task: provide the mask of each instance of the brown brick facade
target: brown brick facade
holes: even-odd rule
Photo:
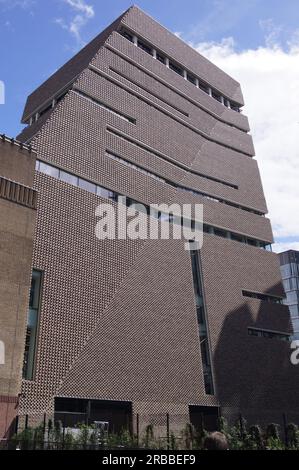
[[[19,396],[21,392],[21,380],[28,309],[28,297],[30,284],[33,244],[36,210],[36,193],[32,188],[35,164],[35,154],[29,149],[1,135],[0,140],[0,218],[1,222],[0,235],[0,337],[1,347],[0,368],[0,439],[6,437],[13,429],[13,424],[17,411]]]
[[[65,397],[129,401],[133,403],[133,414],[140,413],[143,425],[150,421],[149,416],[169,412],[177,430],[187,422],[190,405],[221,406],[225,415],[233,417],[242,411],[251,421],[280,420],[284,411],[298,421],[299,416],[291,385],[298,383],[298,370],[289,362],[290,348],[286,341],[248,336],[248,327],[285,332],[292,331],[286,307],[243,297],[242,289],[283,296],[277,256],[254,246],[205,233],[201,257],[216,394],[210,396],[205,393],[190,257],[181,240],[98,241],[94,235],[96,206],[105,199],[36,171],[34,186],[39,194],[33,266],[44,273],[37,353],[34,380],[23,382],[21,414],[35,416],[54,413],[54,397]],[[35,145],[39,159],[143,203],[203,203],[205,223],[266,243],[273,242],[270,221],[264,215],[267,210],[249,129],[247,118],[218,102],[120,35],[124,26],[214,87],[226,97],[242,105],[243,101],[240,85],[134,6],[121,17],[93,52],[83,53],[72,63],[78,77],[65,97],[34,124],[23,131],[20,138]],[[27,117],[55,92],[55,75],[48,92],[46,83],[29,98],[25,113]],[[171,181],[170,185],[154,179],[107,157],[106,149]],[[57,74],[56,91],[67,85],[72,74],[61,69]],[[217,201],[180,191],[175,185],[182,185],[222,200]]]

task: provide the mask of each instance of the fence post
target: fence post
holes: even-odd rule
[[[288,438],[287,421],[286,415],[287,414],[283,413],[283,422],[284,426],[285,442],[285,446],[288,447],[289,445]]]
[[[137,413],[136,416],[136,426],[137,442],[137,446],[139,449],[139,413]]]
[[[15,434],[18,434],[19,417],[19,415],[16,415],[15,420]]]
[[[63,427],[62,442],[62,448],[64,451],[65,443],[65,434],[66,420],[66,416],[64,412],[63,417]]]
[[[240,431],[241,439],[244,440],[244,433],[243,418],[241,412],[239,415]]]
[[[167,433],[167,450],[171,449],[170,448],[170,426],[169,417],[169,413],[167,413],[166,416]]]
[[[25,419],[25,430],[28,428],[29,416],[30,415],[26,414]]]
[[[43,439],[42,448],[43,450],[45,446],[45,442],[46,426],[46,413],[44,413],[43,420]]]

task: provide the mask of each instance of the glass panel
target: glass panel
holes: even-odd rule
[[[87,191],[95,194],[96,192],[96,185],[92,183],[87,181],[84,179],[79,178],[79,187]]]
[[[49,165],[42,162],[40,162],[39,169],[39,171],[43,173],[54,177],[57,178],[59,177],[59,169]]]
[[[65,172],[61,170],[59,176],[60,180],[61,180],[67,183],[71,184],[75,186],[78,186],[78,177],[69,173]]]
[[[40,295],[41,285],[41,279],[42,273],[33,269],[31,286],[29,298],[29,307],[27,325],[27,329],[25,342],[25,346],[23,366],[23,378],[30,380],[33,378],[34,365],[35,359],[35,352],[37,332],[39,312]]]
[[[193,279],[194,287],[194,292],[196,303],[197,317],[200,340],[200,344],[202,365],[204,379],[205,391],[206,394],[214,394],[213,380],[211,366],[211,359],[209,343],[207,335],[207,328],[205,307],[204,302],[203,295],[203,291],[201,277],[201,269],[199,255],[198,251],[190,251],[191,258],[191,262]]]

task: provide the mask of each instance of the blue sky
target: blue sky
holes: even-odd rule
[[[6,105],[0,107],[1,132],[14,136],[19,132],[22,111],[27,95],[73,55],[84,43],[88,42],[116,17],[132,4],[125,0],[85,0],[85,3],[93,8],[94,14],[87,19],[80,29],[80,39],[67,29],[79,12],[65,0],[0,0],[0,44],[1,58],[0,79],[6,84]],[[264,43],[263,29],[260,22],[271,19],[275,23],[287,25],[287,29],[294,30],[299,23],[298,0],[269,0],[222,0],[189,0],[185,1],[177,0],[139,1],[138,5],[172,31],[180,32],[185,39],[195,42],[202,41],[218,41],[227,36],[233,36],[239,49],[253,48]],[[57,22],[61,19],[65,24]]]
[[[241,81],[246,100],[253,105],[244,111],[249,115],[269,207],[277,238],[280,242],[299,249],[299,223],[288,224],[285,210],[288,205],[292,219],[297,211],[298,193],[296,179],[291,189],[289,182],[281,190],[281,198],[277,200],[277,178],[288,162],[292,178],[299,178],[297,140],[291,136],[292,146],[288,143],[286,161],[279,167],[282,155],[272,156],[273,150],[270,142],[278,129],[269,127],[269,138],[266,142],[263,130],[268,116],[262,121],[255,109],[262,106],[264,90],[260,93],[261,85],[271,94],[272,77],[284,81],[284,87],[299,88],[299,70],[295,69],[299,56],[299,0],[163,0],[157,1],[141,0],[136,4],[172,31],[179,33],[182,38]],[[1,56],[0,79],[6,84],[5,104],[0,106],[0,132],[15,137],[22,128],[20,120],[27,95],[46,79],[105,27],[130,6],[131,2],[124,0],[18,0],[0,0],[0,50]],[[246,83],[249,66],[259,81],[254,89],[251,83]],[[273,75],[269,75],[263,68],[265,63],[273,64]],[[290,129],[290,121],[279,125]],[[259,96],[259,101],[255,103],[254,96]],[[286,101],[281,95],[282,107]],[[264,102],[268,109],[271,102]],[[285,178],[290,182],[290,178],[286,173]],[[298,103],[293,111],[297,113]],[[272,90],[276,96],[276,87]]]

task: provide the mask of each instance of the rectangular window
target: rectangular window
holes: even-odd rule
[[[165,57],[159,53],[157,51],[156,55],[156,59],[160,62],[164,64],[165,64]]]
[[[40,300],[41,288],[42,272],[33,269],[29,301],[29,306],[27,326],[25,345],[24,357],[23,366],[23,378],[28,380],[32,380],[33,378],[35,359],[35,353],[37,336],[37,332],[39,316]]]
[[[199,80],[198,82],[199,88],[203,91],[208,94],[209,92],[208,88],[204,83]]]
[[[133,42],[133,35],[129,33],[126,31],[125,30],[122,34],[126,39],[132,42]]]
[[[212,97],[218,101],[221,102],[221,96],[213,90],[212,93]]]
[[[193,84],[196,85],[196,78],[192,75],[188,73],[187,74],[187,80]]]
[[[271,303],[275,303],[282,304],[282,298],[280,297],[255,292],[247,291],[243,290],[242,293],[243,296],[256,299],[267,302]]]
[[[60,170],[59,178],[60,180],[73,185],[76,186],[78,186],[78,177],[67,172]]]
[[[259,329],[255,328],[250,328],[249,326],[248,331],[248,335],[253,336],[266,338],[271,339],[276,339],[284,341],[290,341],[290,336],[288,333],[284,333]]]
[[[143,42],[141,42],[138,38],[138,40],[137,44],[139,48],[140,48],[147,53],[151,55],[152,55],[152,48]]]
[[[183,76],[183,69],[181,68],[176,64],[172,62],[169,62],[169,68],[178,74],[182,76]]]
[[[79,187],[87,191],[95,194],[96,192],[96,185],[84,179],[80,178],[79,179]]]
[[[231,233],[231,240],[237,241],[243,243],[244,243],[244,236],[234,233]]]
[[[214,228],[214,234],[217,236],[224,237],[222,238],[227,238],[227,233],[228,235],[227,231],[217,228]]]
[[[41,160],[39,166],[39,171],[43,173],[53,177],[58,178],[59,174],[59,169],[44,163]]]

